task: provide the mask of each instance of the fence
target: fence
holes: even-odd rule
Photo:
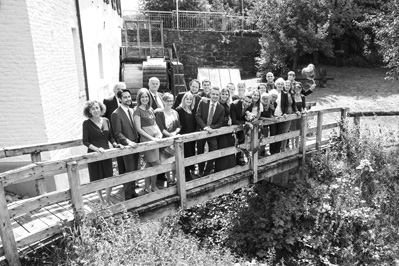
[[[198,179],[186,182],[185,177],[185,167],[221,157],[234,154],[242,150],[234,146],[190,157],[184,159],[184,143],[212,137],[220,136],[243,130],[240,126],[223,127],[211,133],[205,132],[198,132],[164,139],[159,142],[153,141],[139,144],[137,148],[128,147],[122,150],[118,149],[109,149],[102,154],[96,153],[86,154],[63,159],[40,162],[40,152],[81,145],[81,140],[43,145],[35,145],[10,149],[6,148],[0,150],[0,157],[18,156],[24,154],[36,154],[37,159],[32,159],[33,164],[17,169],[0,173],[0,215],[2,248],[0,250],[0,255],[5,257],[10,265],[20,265],[18,250],[61,232],[61,227],[58,223],[39,230],[30,230],[29,234],[18,236],[11,220],[17,217],[22,217],[32,212],[43,209],[50,209],[55,204],[66,203],[72,205],[73,213],[65,216],[68,223],[77,222],[85,215],[83,196],[105,188],[121,185],[128,182],[135,181],[172,170],[176,171],[177,186],[169,187],[156,192],[118,203],[109,207],[109,213],[114,214],[129,209],[152,205],[156,202],[169,202],[175,199],[180,203],[173,211],[177,211],[179,205],[183,209],[199,203],[199,200],[189,196],[202,191],[204,186],[208,185],[213,186],[217,182],[224,182],[229,177],[238,175],[238,179],[244,176],[246,181],[228,187],[233,190],[251,183],[255,183],[277,173],[286,171],[298,165],[298,158],[304,159],[308,148],[316,146],[317,150],[329,141],[322,138],[323,130],[339,126],[339,122],[323,125],[323,115],[332,112],[340,112],[343,120],[346,116],[347,109],[341,108],[331,108],[310,112],[304,116],[289,115],[279,122],[294,120],[301,120],[301,130],[294,131],[274,136],[266,137],[259,139],[259,125],[271,125],[278,122],[263,122],[259,124],[255,124],[250,137],[251,141],[249,149],[249,164],[242,166],[238,166]],[[135,153],[171,146],[175,146],[175,160],[157,166],[115,176],[86,184],[80,184],[79,169],[86,167],[88,163]],[[69,183],[69,189],[51,192],[41,191],[39,196],[7,205],[5,197],[5,186],[31,180],[41,180],[47,176],[51,176],[67,172]],[[301,141],[299,147],[262,158],[258,158],[257,146],[298,137]],[[261,167],[268,166],[281,161],[285,162],[265,175],[259,175]],[[316,128],[308,128],[307,117],[318,116]],[[307,132],[316,132],[316,140],[314,144],[307,143],[306,136]],[[216,196],[214,186],[207,196],[201,200]],[[292,161],[284,161],[290,157]]]
[[[165,11],[143,11],[139,12],[135,11],[124,11],[123,17],[125,21],[143,20],[156,21],[162,21],[164,29],[165,28],[187,30],[204,30],[224,31],[251,30],[256,31],[256,25],[249,22],[245,16],[239,16],[231,15],[221,12],[208,12],[186,11],[178,11],[180,12],[173,11],[169,12]]]

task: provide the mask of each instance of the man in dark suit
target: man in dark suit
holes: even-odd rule
[[[121,105],[112,113],[111,117],[111,121],[115,138],[119,144],[126,145],[130,146],[134,148],[137,147],[138,135],[133,123],[133,110],[129,107],[132,101],[130,91],[125,89],[117,92],[117,96],[119,100]],[[139,169],[139,153],[123,156],[124,163],[126,168],[126,172],[134,171]],[[124,192],[125,200],[127,200],[138,196],[135,190],[135,182],[124,183]]]
[[[252,111],[252,95],[249,93],[247,93],[242,100],[235,100],[230,106],[230,112],[232,123],[232,125],[241,125],[245,124],[246,120],[245,119],[245,112],[248,111]],[[241,152],[236,155],[237,164],[240,165],[244,165],[245,163]],[[244,135],[242,131],[240,131],[236,134],[240,144],[244,143]]]
[[[195,103],[194,102],[194,107],[192,111],[194,116],[198,107],[199,101],[200,103],[201,98],[198,94],[199,89],[200,87],[200,83],[197,79],[193,79],[189,84],[190,90],[194,97]],[[184,95],[187,92],[180,92],[176,97],[175,104],[174,102],[173,109],[176,109],[180,104]]]
[[[213,130],[221,127],[223,123],[224,119],[224,107],[218,102],[220,93],[220,89],[217,87],[212,87],[210,93],[210,100],[206,101],[200,101],[196,114],[197,130],[207,131],[209,133],[213,132]],[[217,137],[210,137],[212,138],[202,139],[197,141],[197,148],[198,154],[204,153],[205,143],[208,143],[209,151],[217,150]],[[205,162],[200,163],[198,164],[199,172],[199,176],[209,175],[213,167],[214,160],[209,160],[207,163],[205,169]]]
[[[110,122],[111,120],[111,116],[114,111],[118,108],[120,104],[118,99],[117,96],[118,91],[122,91],[122,90],[126,89],[126,84],[123,82],[119,82],[114,85],[113,92],[114,92],[114,96],[108,98],[103,100],[104,105],[106,106],[106,110],[103,116],[107,118]],[[117,157],[118,170],[119,174],[122,174],[126,172],[126,169],[124,164],[123,157]]]
[[[152,100],[152,104],[151,107],[155,110],[159,108],[163,108],[164,106],[162,100],[162,94],[158,92],[158,90],[160,86],[160,81],[157,77],[153,77],[149,79],[149,85],[148,83],[150,94],[150,96]]]

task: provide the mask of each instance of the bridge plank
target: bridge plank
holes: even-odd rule
[[[265,180],[270,181],[270,178],[279,174],[290,170],[295,168],[295,167],[299,166],[299,161],[296,159],[300,159],[301,155],[294,155],[296,156],[292,156],[280,161],[274,162],[271,164],[267,164],[260,168],[259,171],[262,172],[258,174],[259,180]]]
[[[68,200],[70,199],[70,193],[69,189],[64,189],[64,190],[52,192],[39,196],[23,200],[18,201],[9,205],[10,219],[37,209],[40,209],[45,206]]]
[[[67,202],[64,202],[60,204],[56,204],[49,206],[45,207],[45,209],[51,213],[56,217],[62,222],[67,221],[72,221],[74,218],[72,207],[71,203]]]
[[[295,155],[299,155],[299,148],[294,148],[296,149],[288,150],[287,150],[284,152],[277,153],[260,159],[258,161],[258,165],[261,166],[266,165],[284,158],[289,157]]]

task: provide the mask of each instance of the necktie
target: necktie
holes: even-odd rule
[[[214,104],[211,104],[210,113],[209,111],[207,122],[207,126],[210,126],[212,123],[214,111]]]
[[[154,94],[154,98],[157,108],[160,108],[159,101],[158,103],[158,98],[157,94]]]
[[[128,114],[130,115],[128,115],[132,128],[134,125],[132,118],[132,115],[130,109],[128,109]]]

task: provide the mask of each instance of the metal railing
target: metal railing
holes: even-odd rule
[[[138,20],[163,21],[164,28],[187,30],[204,30],[225,31],[248,30],[256,30],[256,25],[248,22],[247,18],[244,16],[229,15],[223,12],[210,12],[188,11],[146,11],[124,11],[123,18],[126,21]]]

